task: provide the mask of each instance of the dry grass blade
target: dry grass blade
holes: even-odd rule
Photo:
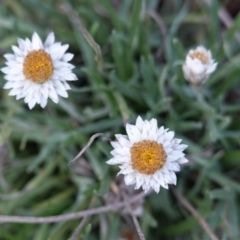
[[[140,226],[140,225],[136,217],[133,212],[131,207],[128,201],[126,196],[124,194],[123,198],[124,196],[124,201],[127,208],[132,218],[137,232],[140,239],[141,240],[145,240],[145,238]]]
[[[204,219],[199,213],[190,203],[176,188],[172,188],[174,194],[184,207],[196,218],[199,224],[208,235],[211,240],[218,240],[220,239],[216,236],[207,223]]]
[[[18,216],[14,216],[0,215],[0,222],[5,223],[9,222],[22,223],[36,224],[37,223],[46,223],[61,222],[76,219],[83,217],[94,215],[111,211],[115,211],[122,207],[126,204],[125,201],[121,201],[113,204],[102,207],[95,208],[87,210],[80,211],[78,212],[61,215],[45,217],[32,217]],[[143,192],[142,192],[126,200],[130,203],[129,204],[139,200],[140,199],[145,197],[147,195]]]
[[[233,22],[232,18],[228,12],[224,7],[222,7],[218,10],[218,14],[219,18],[226,27],[229,28],[233,25]],[[240,44],[240,33],[238,32],[236,32],[235,37],[239,44]],[[201,0],[204,2],[209,6],[210,4],[211,6],[211,0]]]
[[[70,161],[69,165],[70,165],[75,161],[80,158],[83,153],[89,148],[92,143],[96,138],[101,136],[105,136],[105,134],[103,133],[97,133],[93,135],[92,136],[88,142],[84,147],[73,160]]]
[[[155,20],[162,34],[162,35],[166,41],[167,33],[167,29],[165,24],[162,18],[161,17],[156,11],[148,10],[146,13],[152,18]]]
[[[67,240],[77,240],[79,235],[83,229],[87,222],[89,218],[89,216],[85,216],[81,221],[75,230],[72,234],[70,238]],[[96,198],[93,198],[89,206],[89,210],[91,208],[94,203]]]
[[[75,230],[71,236],[68,240],[77,240],[79,235],[83,229],[88,220],[89,217],[87,216],[85,217],[84,217]]]
[[[98,69],[101,74],[103,73],[103,61],[101,49],[99,45],[97,44],[89,33],[84,26],[81,20],[74,10],[67,6],[63,4],[62,3],[59,7],[59,8],[63,13],[67,15],[70,20],[76,25],[82,34],[83,36],[89,44],[94,50],[96,54],[96,58],[98,66]]]

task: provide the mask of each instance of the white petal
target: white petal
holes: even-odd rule
[[[112,165],[121,164],[122,164],[128,161],[127,160],[127,159],[123,157],[119,158],[121,157],[114,157],[112,158],[105,163]]]
[[[14,60],[15,59],[15,55],[11,54],[5,54],[4,57],[8,60]]]
[[[130,185],[134,183],[135,181],[135,174],[134,173],[130,173],[130,174],[124,176],[124,178],[126,185]]]
[[[131,142],[132,143],[138,142],[140,140],[141,134],[139,130],[136,126],[128,124],[126,124],[126,129],[129,139]]]
[[[28,51],[28,52],[33,50],[33,47],[31,42],[27,37],[25,40],[25,45],[26,49],[24,50]]]
[[[141,131],[144,123],[142,118],[139,116],[138,115],[136,122],[136,127]]]
[[[23,86],[25,82],[23,81],[20,81],[16,82],[7,82],[4,86],[3,88],[6,89],[15,88],[19,88]]]
[[[21,93],[21,89],[19,88],[15,89],[12,89],[9,93],[10,96],[19,95],[17,94]]]
[[[3,67],[5,68],[1,68],[1,71],[6,74],[10,74],[9,73],[11,69],[8,67]]]
[[[148,135],[147,130],[145,122],[143,125],[141,137],[141,140],[148,140]]]
[[[176,171],[174,172],[180,171],[180,166],[175,162],[167,162],[167,169],[171,171]]]
[[[169,131],[169,132],[165,134],[165,140],[170,141],[172,140],[174,136],[174,132],[173,131]]]
[[[10,89],[14,86],[14,82],[9,82],[5,83],[6,84],[2,87],[5,89]]]
[[[17,47],[16,46],[12,46],[12,50],[14,51],[15,55],[19,56],[23,56],[23,52]]]
[[[34,98],[32,98],[31,101],[28,102],[29,109],[32,109],[36,104],[36,99]]]
[[[19,81],[26,80],[25,76],[23,74],[19,74],[17,75],[8,75],[4,76],[5,79],[9,81]]]
[[[150,185],[153,190],[157,193],[159,193],[160,189],[160,184],[156,182],[158,181],[155,181],[153,178],[150,182]]]
[[[33,99],[33,94],[29,94],[27,95],[26,95],[25,99],[24,97],[24,102],[27,103]]]
[[[145,124],[145,128],[148,136],[149,138],[149,133],[151,130],[151,125],[149,121],[147,120],[145,120],[144,122]]]
[[[64,54],[61,60],[65,62],[71,61],[74,55],[75,54],[67,53],[65,54]]]
[[[123,147],[121,148],[117,148],[112,151],[113,153],[113,151],[121,156],[125,156],[129,157],[130,155],[130,149],[127,147]]]
[[[139,189],[142,185],[144,181],[144,179],[140,174],[136,174],[136,184],[135,189]]]
[[[58,60],[59,59],[61,59],[66,51],[69,47],[69,45],[67,44],[64,45],[63,44],[59,50]]]
[[[55,89],[49,89],[49,96],[52,100],[54,103],[58,103],[59,100],[57,95]]]
[[[149,140],[157,141],[157,129],[154,125],[150,130],[148,134]]]
[[[32,47],[34,50],[38,50],[43,48],[42,42],[39,36],[36,32],[34,32],[32,38]]]
[[[68,93],[66,91],[59,88],[56,88],[56,90],[57,94],[61,96],[62,97],[67,98],[68,97]]]
[[[172,162],[177,160],[180,158],[177,156],[173,156],[175,155],[171,156],[167,155],[167,160],[168,162]]]
[[[120,134],[116,134],[115,136],[119,142],[119,144],[123,147],[130,147],[132,145],[128,139],[127,140],[126,136]]]
[[[183,164],[188,162],[188,161],[185,157],[181,157],[177,162],[180,164]]]
[[[44,43],[44,47],[48,47],[53,44],[55,39],[54,34],[52,31],[47,37],[45,42]]]
[[[45,107],[47,103],[47,99],[43,96],[42,95],[40,104],[42,108],[46,108]]]
[[[116,141],[111,141],[110,144],[111,144],[113,148],[121,148],[122,147],[121,144]]]
[[[25,41],[22,39],[18,38],[17,40],[19,45],[20,50],[24,50],[25,48],[24,49],[25,45]]]
[[[77,78],[75,74],[71,73],[70,74],[66,74],[64,79],[67,81],[73,81],[77,80]]]
[[[43,83],[40,90],[41,92],[41,93],[44,97],[45,98],[47,99],[49,96],[49,85],[52,83],[48,82],[50,83],[47,82],[45,83]]]
[[[182,144],[180,145],[174,145],[173,148],[175,150],[181,151],[185,150],[188,146],[189,145]]]
[[[63,85],[65,89],[66,90],[72,89],[71,88],[67,82],[62,82]]]
[[[146,194],[150,189],[150,186],[148,184],[144,183],[142,186],[143,189]]]
[[[215,63],[210,66],[209,67],[206,72],[206,74],[210,74],[216,70],[217,64],[218,63]]]
[[[129,174],[134,172],[134,171],[129,165],[128,167],[121,169],[121,171],[117,174],[125,174],[123,175]]]
[[[173,152],[172,150],[169,154],[168,152],[168,156],[178,156],[179,158],[184,156],[185,154],[180,151],[173,150]]]
[[[24,94],[22,92],[16,95],[16,100],[18,100],[22,98],[24,98]]]
[[[59,52],[61,48],[61,44],[59,43],[55,43],[53,44],[46,49],[47,51],[51,56],[54,60],[59,60]]]
[[[157,120],[153,118],[153,120],[152,118],[149,122],[151,126],[151,128],[152,128],[156,129],[157,127]]]
[[[172,181],[172,184],[176,185],[177,181],[177,178],[175,173],[174,172],[170,172],[170,176]]]

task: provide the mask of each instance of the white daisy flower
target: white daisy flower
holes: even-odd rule
[[[106,163],[112,165],[119,164],[121,171],[117,174],[123,174],[126,185],[135,184],[135,189],[142,187],[146,193],[151,188],[158,193],[161,186],[168,189],[168,184],[176,184],[177,181],[175,172],[180,171],[180,164],[188,162],[183,151],[188,146],[184,144],[180,144],[181,140],[174,138],[174,131],[169,131],[163,127],[158,128],[156,119],[148,120],[143,121],[139,115],[135,125],[126,124],[127,135],[115,134],[117,141],[110,142],[114,149],[111,153],[113,157]]]
[[[73,57],[73,54],[69,53],[65,53],[69,46],[68,44],[62,45],[58,42],[54,43],[54,33],[50,33],[44,44],[36,32],[32,36],[32,41],[27,38],[25,40],[21,39],[18,39],[18,47],[14,46],[12,47],[14,54],[5,54],[4,56],[7,60],[6,65],[8,66],[1,69],[2,72],[6,74],[5,78],[8,82],[4,85],[4,89],[11,89],[8,95],[16,96],[16,100],[23,98],[25,103],[27,103],[31,110],[36,104],[40,104],[43,109],[47,105],[47,98],[51,98],[53,102],[58,103],[58,95],[65,97],[69,96],[66,91],[71,88],[66,81],[72,81],[77,80],[76,75],[72,73],[73,65],[68,63]]]
[[[186,57],[185,64],[184,62],[183,67],[182,67],[185,79],[191,83],[192,84],[197,86],[207,81],[211,73],[215,71],[217,64],[212,58],[211,51],[206,49],[202,46],[198,46],[195,50],[190,50]]]

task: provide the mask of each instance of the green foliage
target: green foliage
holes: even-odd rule
[[[112,139],[116,133],[125,133],[124,125],[125,121],[134,122],[138,114],[147,119],[157,118],[159,124],[171,129],[189,146],[186,152],[190,162],[178,174],[178,189],[197,209],[220,239],[230,239],[235,240],[240,238],[239,199],[240,187],[239,180],[240,142],[239,45],[235,39],[240,23],[240,16],[236,17],[232,27],[227,30],[220,24],[217,12],[220,6],[217,0],[209,8],[200,2],[195,5],[192,1],[124,0],[120,1],[102,0],[70,0],[66,1],[12,0],[0,4],[0,50],[11,52],[11,46],[17,43],[17,37],[30,37],[35,30],[44,39],[51,30],[55,32],[57,41],[70,44],[70,52],[74,53],[73,63],[79,80],[72,83],[68,99],[62,99],[58,105],[50,101],[44,110],[37,106],[31,112],[22,100],[17,101],[1,88],[6,81],[0,73],[1,100],[0,163],[0,215],[45,216],[62,214],[87,209],[91,200],[95,198],[95,206],[104,205],[103,196],[110,191],[110,185],[116,178],[117,168],[108,166],[105,162],[110,158],[111,147],[106,139],[97,139],[73,167],[68,164],[86,144],[93,133],[104,132]],[[152,193],[146,200],[144,207],[144,213],[140,220],[146,239],[209,239],[192,215],[184,209],[171,192],[161,189],[159,194]],[[0,240],[20,240],[24,239],[45,240],[64,240],[69,238],[79,224],[79,219],[60,223],[36,225],[1,223]],[[212,51],[214,59],[218,62],[218,68],[206,84],[194,89],[184,80],[181,67],[188,49],[203,44]],[[128,222],[117,213],[109,213],[90,217],[78,239],[117,239]],[[60,3],[65,3],[74,9],[93,38],[100,45],[103,56],[103,73],[99,72],[94,51],[84,38],[78,28],[57,8]],[[160,17],[163,27],[153,18],[151,12]],[[4,58],[0,55],[0,65],[4,66]]]

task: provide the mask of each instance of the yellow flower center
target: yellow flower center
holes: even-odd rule
[[[203,64],[206,64],[208,62],[208,58],[207,54],[203,53],[205,52],[196,51],[194,52],[191,54],[190,53],[190,57],[193,59],[197,59],[196,58],[200,60]]]
[[[27,79],[39,84],[43,83],[49,80],[53,73],[53,64],[51,56],[43,50],[42,49],[40,50],[35,50],[30,52],[26,57],[23,64],[23,72],[25,76]]]
[[[163,148],[163,145],[158,143],[154,141],[147,140],[143,140],[134,144],[133,145],[130,150],[131,156],[131,160],[132,168],[137,171],[141,173],[150,175],[155,173],[155,172],[163,167],[166,161],[167,156]]]

